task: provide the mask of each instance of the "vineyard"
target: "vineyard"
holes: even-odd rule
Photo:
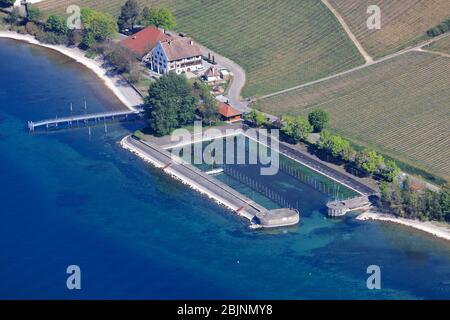
[[[450,54],[450,35],[446,37],[437,41],[431,45],[427,48],[429,50]]]
[[[426,31],[450,16],[450,1],[446,0],[330,0],[331,4],[337,9],[349,25],[355,35],[362,45],[369,53],[375,57],[379,57],[393,52],[424,39]],[[381,30],[368,30],[366,23],[368,18],[367,9],[371,5],[378,5],[381,10]]]
[[[264,111],[280,115],[284,113],[301,114],[305,115],[313,109],[319,107],[328,111],[331,115],[333,129],[358,144],[380,148],[383,152],[408,164],[449,180],[450,176],[450,92],[449,88],[450,78],[450,59],[429,53],[411,52],[395,58],[331,80],[259,101],[257,106]]]
[[[271,0],[225,0],[209,1],[187,0],[140,0],[140,4],[154,4],[171,8],[175,14],[178,24],[177,29],[187,33],[202,44],[235,61],[245,69],[247,74],[247,83],[242,93],[245,97],[262,95],[288,88],[336,73],[364,63],[364,61],[351,41],[347,37],[335,17],[319,0],[285,0],[281,1]],[[124,0],[46,0],[38,5],[46,14],[53,13],[64,14],[68,5],[75,4],[81,7],[91,7],[95,9],[117,15]]]

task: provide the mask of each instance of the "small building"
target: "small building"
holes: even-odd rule
[[[152,52],[151,67],[153,71],[163,74],[167,73],[170,71],[174,71],[178,74],[188,72],[192,72],[203,69],[201,50],[197,44],[192,40],[188,38],[180,38],[161,42],[160,40]]]
[[[233,123],[235,122],[242,121],[242,112],[234,108],[230,105],[228,103],[220,102],[219,107],[219,113],[221,116],[223,121],[225,121],[229,123]]]
[[[220,81],[222,80],[220,72],[214,67],[212,67],[208,69],[203,76],[203,79],[207,82],[213,82]]]
[[[120,44],[125,47],[132,51],[138,58],[144,62],[151,62],[152,51],[155,47],[160,41],[168,41],[171,37],[163,31],[152,25],[146,28],[145,28],[133,35],[121,41]]]
[[[300,221],[300,215],[298,211],[285,208],[280,209],[276,209],[264,212],[259,212],[255,217],[255,222],[259,224],[262,228],[273,228],[290,226],[298,224]]]
[[[349,199],[340,201],[339,200],[335,201],[331,201],[327,203],[328,215],[331,217],[337,217],[344,216],[347,212],[351,211],[364,210],[368,210],[371,206],[371,202],[368,196],[361,196]]]
[[[226,81],[230,79],[230,75],[231,76],[229,71],[225,69],[221,69],[220,71],[220,75],[221,79],[225,80]]]

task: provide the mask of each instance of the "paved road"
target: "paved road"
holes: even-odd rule
[[[233,73],[233,80],[229,89],[228,98],[231,105],[244,112],[250,111],[248,107],[249,101],[243,101],[241,96],[241,92],[246,82],[246,74],[243,68],[236,63],[229,59],[201,45],[199,45],[201,49],[204,56],[208,56],[208,53],[215,57],[215,61],[221,66],[227,69]]]
[[[251,111],[251,108],[249,107],[250,101],[241,99],[241,92],[246,82],[246,75],[245,70],[233,61],[203,46],[199,45],[201,49],[204,56],[208,56],[208,53],[215,57],[215,61],[221,66],[224,67],[233,73],[233,80],[229,89],[227,97],[231,105],[243,113],[247,113]],[[271,114],[263,113],[271,122],[275,121],[279,118]]]
[[[326,165],[315,159],[310,155],[306,153],[296,149],[291,148],[290,146],[283,142],[280,142],[279,148],[280,152],[289,156],[297,160],[301,163],[306,165],[350,187],[365,195],[369,195],[376,194],[377,191],[351,177],[351,176],[338,171]]]

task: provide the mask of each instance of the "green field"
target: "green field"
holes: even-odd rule
[[[450,35],[446,37],[437,41],[426,48],[426,49],[443,53],[450,54]]]
[[[395,58],[331,80],[259,101],[258,105],[261,110],[278,115],[288,113],[305,115],[313,109],[319,107],[329,111],[332,119],[331,128],[358,144],[375,147],[384,153],[410,165],[424,170],[450,181],[450,59],[429,53],[410,52]]]
[[[343,17],[357,38],[368,53],[377,58],[399,50],[405,47],[419,42],[425,40],[426,36],[426,31],[437,25],[442,21],[450,16],[450,0],[330,0],[330,2]],[[367,27],[367,20],[369,16],[366,9],[371,5],[377,5],[381,10],[381,29],[377,30],[369,30]]]
[[[247,84],[242,93],[244,97],[259,96],[288,88],[348,69],[364,62],[357,50],[348,38],[331,12],[319,0],[244,0],[217,0],[213,1],[199,0],[139,0],[143,4],[155,4],[171,8],[176,16],[179,30],[187,33],[199,42],[233,60],[243,67],[247,73]],[[38,5],[47,14],[51,12],[64,13],[69,4],[76,4],[82,7],[90,7],[117,15],[120,7],[126,0],[46,0]]]

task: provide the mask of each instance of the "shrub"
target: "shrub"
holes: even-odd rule
[[[326,128],[327,128],[330,119],[329,114],[325,111],[321,109],[319,109],[312,111],[308,116],[308,120],[311,125],[314,129],[314,132],[320,132]]]
[[[50,15],[46,21],[45,26],[45,31],[50,32],[51,32],[62,35],[66,35],[68,32],[68,28],[66,22],[66,21],[63,17],[55,15]]]
[[[67,42],[67,36],[63,34],[58,34],[51,32],[43,32],[39,34],[36,37],[40,42],[53,45],[57,45],[66,44]]]
[[[25,26],[25,28],[28,34],[35,36],[37,36],[41,34],[43,32],[42,27],[33,22],[28,22]]]

